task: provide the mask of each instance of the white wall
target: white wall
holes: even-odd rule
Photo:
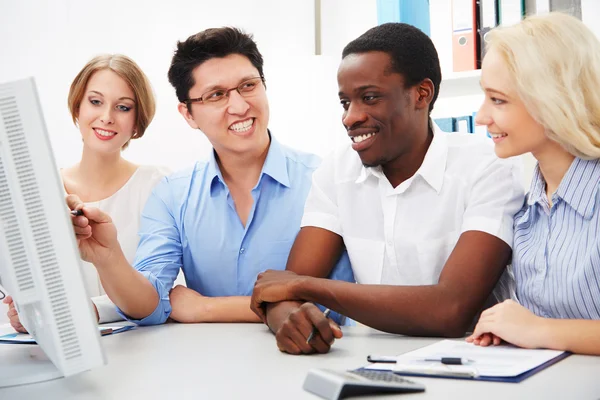
[[[582,14],[582,20],[600,39],[600,24],[598,24],[598,20],[600,17],[600,0],[581,0]]]
[[[340,121],[342,110],[337,97],[336,70],[345,44],[376,24],[376,0],[322,0],[322,56],[314,56],[314,1],[252,0],[172,0],[168,2],[156,0],[105,0],[101,1],[59,0],[0,0],[0,82],[35,76],[49,133],[58,166],[68,166],[78,161],[81,153],[81,143],[78,130],[71,122],[66,103],[70,83],[82,66],[95,55],[102,53],[123,53],[133,58],[147,74],[154,88],[157,99],[156,117],[141,140],[133,142],[124,156],[136,163],[162,164],[178,170],[207,155],[210,145],[201,132],[191,130],[177,111],[177,99],[167,79],[167,72],[176,42],[208,27],[237,26],[253,34],[264,59],[271,113],[270,128],[280,141],[300,149],[324,155],[337,143],[347,139]],[[0,305],[0,324],[6,321],[4,306]]]
[[[23,1],[0,0],[0,82],[34,75],[37,81],[42,104],[57,162],[62,168],[79,160],[81,145],[78,132],[71,122],[66,105],[66,99],[70,82],[87,60],[100,53],[123,53],[133,58],[146,72],[154,87],[158,103],[156,117],[143,139],[132,144],[125,154],[128,159],[140,163],[160,163],[176,169],[189,166],[211,147],[201,133],[190,129],[176,110],[177,100],[166,76],[171,57],[177,41],[206,28],[228,25],[240,27],[253,34],[264,57],[271,111],[270,127],[281,141],[305,150],[324,155],[335,141],[345,139],[340,121],[341,109],[338,102],[335,76],[342,46],[376,24],[376,0],[323,0],[323,56],[314,56],[314,2],[310,0],[295,1],[263,0],[246,1],[174,0],[170,2],[133,0],[129,1],[111,0],[92,2],[69,0]]]

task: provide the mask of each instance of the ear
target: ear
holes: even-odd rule
[[[184,103],[179,103],[178,105],[178,109],[179,113],[183,116],[187,123],[194,129],[199,129],[199,128],[192,115],[188,109],[187,105]]]
[[[435,93],[435,88],[433,83],[430,78],[426,78],[420,83],[416,87],[416,96],[415,107],[418,109],[428,109],[431,102]]]

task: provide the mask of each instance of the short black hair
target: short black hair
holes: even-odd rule
[[[247,34],[238,28],[230,27],[210,28],[188,37],[185,41],[177,43],[177,48],[174,53],[168,73],[169,82],[175,89],[178,100],[182,102],[188,99],[189,91],[195,83],[193,77],[193,70],[204,62],[214,58],[222,58],[232,54],[239,54],[246,57],[258,71],[260,76],[264,81],[263,66],[263,59],[251,34]]]
[[[386,52],[391,58],[391,70],[404,76],[406,87],[414,86],[428,77],[433,82],[435,92],[429,107],[430,113],[438,96],[441,79],[441,69],[438,54],[432,41],[427,35],[417,28],[411,25],[403,23],[386,23],[370,29],[356,39],[352,41],[343,49],[342,59],[351,54],[364,53],[374,51]]]

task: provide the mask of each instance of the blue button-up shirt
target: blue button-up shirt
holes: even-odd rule
[[[144,319],[133,321],[140,324],[157,324],[165,322],[171,312],[169,292],[181,268],[184,272],[187,286],[205,296],[250,296],[258,274],[267,269],[284,270],[289,253],[299,229],[305,201],[311,185],[312,174],[321,162],[317,156],[297,151],[281,145],[272,136],[270,146],[257,185],[250,191],[254,201],[245,226],[241,222],[235,208],[233,199],[223,178],[213,152],[207,162],[199,162],[191,169],[176,173],[159,183],[149,198],[142,214],[140,226],[140,240],[134,265],[152,284],[158,292],[160,301],[153,313]],[[348,258],[344,253],[331,277],[354,282]]]
[[[527,201],[523,208],[515,217],[515,231],[513,251],[513,268],[517,287],[516,294],[520,303],[541,317],[568,319],[600,319],[600,160],[592,160],[588,161],[576,158],[565,175],[553,197],[551,208],[545,194],[546,184],[537,166]]]

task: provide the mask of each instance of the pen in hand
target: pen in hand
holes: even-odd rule
[[[71,210],[70,213],[71,215],[76,216],[83,216],[84,214],[82,209],[79,209],[75,210]]]
[[[307,345],[311,341],[318,330],[316,327],[313,327],[313,329],[306,341]],[[330,309],[326,309],[324,312],[325,319],[326,317],[327,319],[331,311]]]

